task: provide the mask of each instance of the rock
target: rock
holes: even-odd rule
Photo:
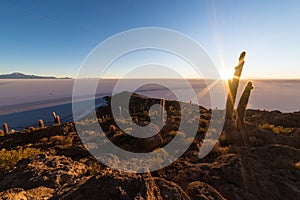
[[[149,174],[128,174],[117,172],[113,172],[109,171],[102,175],[98,175],[93,177],[87,181],[77,189],[64,195],[62,199],[68,199],[77,200],[87,199],[91,200],[95,199],[103,199],[107,200],[114,199],[124,200],[139,199],[163,200],[163,199],[186,200],[191,200],[186,194],[179,186],[174,183],[165,180],[161,178],[154,178]]]
[[[15,188],[4,191],[0,193],[0,199],[13,200],[21,200],[44,199],[48,199],[52,197],[54,192],[54,189],[43,187],[39,187],[37,188],[32,189],[25,191],[24,189],[20,188]]]
[[[225,200],[225,198],[216,190],[211,186],[205,183],[198,181],[194,181],[196,182],[191,182],[187,187],[187,192],[188,194],[192,200],[207,200],[211,199],[218,200]]]
[[[28,198],[26,197],[26,193],[23,189],[19,188],[12,188],[14,189],[7,190],[3,192],[0,193],[0,197],[1,199],[14,200],[16,199],[21,200],[27,200]]]
[[[70,158],[63,156],[55,156],[43,154],[28,158],[23,160],[18,163],[15,170],[3,176],[0,181],[0,191],[8,190],[14,188],[22,188],[26,190],[37,188],[42,186],[54,189],[58,192],[70,187],[79,182],[83,179],[87,172],[87,166],[79,162],[74,161]]]
[[[140,140],[141,142],[137,145],[141,148],[139,149],[144,149],[146,151],[150,152],[157,148],[161,147],[163,143],[163,140],[161,136],[159,135],[161,134],[157,134],[151,137]]]
[[[0,145],[3,150],[0,159],[0,167],[6,167],[6,163],[12,165],[8,170],[4,170],[0,176],[0,199],[122,199],[218,199],[248,199],[252,200],[277,199],[299,199],[300,193],[300,142],[299,113],[287,113],[247,110],[245,129],[250,141],[250,146],[244,146],[225,143],[221,146],[228,150],[222,152],[218,147],[204,158],[199,159],[199,148],[205,135],[205,125],[201,128],[189,149],[178,159],[173,163],[161,169],[154,171],[149,174],[132,174],[114,171],[103,164],[99,163],[86,149],[77,134],[73,123],[56,126],[30,132],[23,131],[10,135],[0,137]],[[171,140],[174,132],[188,136],[189,133],[181,133],[177,132],[179,124],[166,122],[166,124],[156,137],[149,137],[142,141],[115,130],[107,139],[105,133],[99,134],[93,130],[87,131],[87,146],[91,152],[98,147],[103,147],[110,139],[121,147],[137,153],[148,152],[155,149],[152,153],[155,157],[147,163],[137,159],[126,160],[127,156],[117,157],[114,153],[114,149],[110,149],[109,155],[105,157],[110,164],[120,164],[131,167],[138,172],[148,168],[149,164],[156,165],[161,164],[160,161],[166,162],[163,155],[169,153],[161,148]],[[6,153],[20,148],[24,149],[29,147],[38,149],[41,154],[24,159],[16,163],[23,155]],[[288,134],[282,134],[260,128],[262,122],[293,129]],[[53,136],[59,136],[64,139],[72,137],[72,144],[62,148],[50,141]],[[148,117],[140,111],[141,118],[140,122],[146,124]],[[102,125],[108,130],[112,119],[108,118]],[[209,120],[209,113],[204,112],[204,119]],[[149,126],[150,130],[156,132],[158,128]],[[105,155],[101,152],[95,156],[101,158]],[[1,160],[2,156],[10,162],[5,163]],[[176,114],[179,108],[172,108]],[[166,101],[166,106],[170,106],[170,102]],[[107,111],[111,107],[104,107]],[[111,114],[104,112],[105,116]],[[142,168],[135,163],[141,164]]]
[[[166,181],[165,179],[161,178],[154,178],[155,182],[155,184],[159,187],[160,191],[160,196],[161,194],[162,199],[166,199],[183,200],[190,200],[190,197],[183,191],[181,187],[180,187],[176,184],[175,183],[170,181]]]

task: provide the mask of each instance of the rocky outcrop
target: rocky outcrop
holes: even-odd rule
[[[207,200],[211,199],[218,200],[225,200],[225,198],[216,190],[211,186],[205,183],[198,181],[194,181],[196,182],[191,182],[187,187],[187,192],[192,200]]]
[[[73,123],[63,124],[51,127],[30,129],[0,137],[0,147],[6,150],[0,151],[0,199],[124,199],[251,199],[296,199],[300,194],[300,140],[299,113],[282,113],[278,111],[267,112],[267,111],[250,110],[246,112],[246,121],[244,125],[244,130],[249,140],[249,146],[230,144],[217,145],[206,157],[199,159],[199,150],[203,143],[210,116],[209,110],[200,109],[202,117],[200,120],[198,132],[190,147],[178,160],[164,168],[146,174],[118,172],[100,163],[88,152],[86,148],[92,149],[105,139],[113,142],[119,147],[136,152],[150,151],[158,146],[163,146],[169,143],[177,133],[180,137],[189,134],[178,131],[178,124],[181,119],[179,114],[175,115],[176,107],[166,111],[170,115],[160,133],[151,138],[147,138],[142,142],[121,131],[113,122],[110,117],[99,117],[105,133],[100,135],[91,128],[86,134],[88,143],[84,145],[77,134]],[[288,128],[288,133],[275,132],[271,129],[264,129],[260,124],[267,123]],[[138,113],[137,122],[144,124],[149,123],[146,113]],[[122,161],[112,152],[108,159],[114,163],[131,164]],[[18,162],[6,169],[2,156],[6,156],[6,162],[17,158]],[[25,155],[15,155],[11,152],[20,152],[24,154],[29,151],[20,151],[19,149],[34,149],[35,154]],[[89,127],[97,122],[86,121],[80,125]],[[174,105],[167,100],[165,103],[168,108]],[[109,105],[102,110],[105,115],[110,116],[103,111],[109,111]],[[153,125],[149,131],[159,129]],[[191,118],[191,123],[196,123]],[[148,104],[143,104],[146,108]]]
[[[189,196],[177,185],[173,182],[167,181],[161,178],[154,178],[149,174],[126,174],[118,172],[107,171],[103,173],[105,174],[95,176],[90,179],[80,186],[75,190],[64,195],[63,199],[81,200],[86,199],[92,200],[95,199],[110,199],[129,200],[133,199],[138,200],[147,199],[160,200],[164,199],[185,200],[190,200]]]
[[[18,194],[25,194],[29,190],[38,189],[36,188],[44,187],[48,188],[54,191],[55,189],[55,194],[58,194],[65,190],[72,187],[82,181],[88,178],[87,170],[87,166],[80,162],[74,161],[70,158],[64,156],[60,156],[52,155],[42,154],[25,159],[19,162],[16,167],[13,171],[1,177],[0,184],[0,191],[10,190],[12,188],[21,188],[25,191],[17,191]]]
[[[10,189],[0,193],[0,199],[11,200],[23,200],[42,199],[48,199],[52,197],[54,192],[54,189],[43,187],[39,187],[33,189],[25,190],[21,188],[18,188]]]
[[[259,148],[245,149],[239,149],[239,154],[235,153],[228,153],[215,158],[213,162],[201,162],[193,164],[182,161],[176,165],[174,164],[159,171],[159,176],[176,183],[192,198],[196,195],[200,196],[205,194],[200,194],[195,190],[196,186],[190,183],[200,181],[210,185],[216,191],[215,195],[220,194],[227,199],[264,199],[267,195],[271,199],[296,199],[300,194],[299,180],[300,172],[296,165],[300,157],[300,150],[298,149],[282,145],[267,145]],[[211,188],[202,184],[196,184],[199,186],[205,186],[196,190],[205,190],[205,188]]]

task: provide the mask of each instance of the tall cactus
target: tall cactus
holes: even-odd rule
[[[245,62],[244,61],[245,55],[246,57],[246,52],[242,52],[240,55],[238,64],[235,68],[234,76],[233,79],[228,81],[229,90],[228,95],[226,106],[226,120],[233,120],[234,107],[236,99],[237,92],[241,75],[243,68]]]
[[[238,104],[237,111],[237,123],[238,127],[240,127],[244,125],[245,117],[246,110],[249,99],[250,98],[251,90],[254,89],[252,82],[251,81],[247,83],[246,87],[245,87],[239,102]]]
[[[233,142],[237,144],[242,144],[242,143],[247,146],[249,144],[248,139],[247,132],[244,126],[244,122],[247,105],[250,97],[251,91],[254,88],[252,82],[248,82],[243,92],[238,104],[236,116],[236,117],[235,121],[233,117],[234,111],[234,107],[236,99],[240,79],[244,64],[244,60],[246,53],[242,52],[239,58],[239,61],[238,66],[235,67],[235,71],[234,76],[232,80],[228,81],[229,86],[229,90],[228,97],[226,105],[226,121],[224,129],[225,130],[226,138],[227,138],[229,142]]]

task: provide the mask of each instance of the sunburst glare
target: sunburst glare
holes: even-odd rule
[[[234,68],[221,68],[219,71],[220,76],[222,80],[228,80],[233,78],[234,74]]]

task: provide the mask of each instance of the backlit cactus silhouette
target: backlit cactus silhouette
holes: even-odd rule
[[[56,123],[58,125],[62,124],[61,123],[60,118],[61,117],[57,115],[56,118],[55,124]]]
[[[254,89],[252,82],[248,82],[241,96],[240,100],[238,104],[237,111],[237,115],[236,119],[238,127],[240,127],[244,125],[246,110],[246,109],[249,99],[251,92],[252,89]]]
[[[235,70],[233,79],[228,81],[228,86],[229,90],[228,95],[226,106],[226,120],[224,129],[227,139],[231,142],[236,141],[234,142],[241,141],[239,138],[242,139],[243,142],[246,146],[248,143],[248,138],[244,127],[244,123],[247,105],[250,97],[251,91],[254,88],[252,82],[248,82],[246,87],[245,88],[239,101],[238,108],[234,119],[234,107],[240,79],[244,64],[244,60],[246,53],[247,52],[242,52],[239,58],[239,61],[238,66],[235,67]]]
[[[234,111],[234,107],[236,99],[237,92],[241,75],[243,68],[244,64],[244,60],[246,53],[247,52],[243,52],[240,54],[238,66],[235,67],[235,70],[233,79],[228,81],[228,89],[229,89],[227,101],[226,108],[226,120],[232,120]]]

